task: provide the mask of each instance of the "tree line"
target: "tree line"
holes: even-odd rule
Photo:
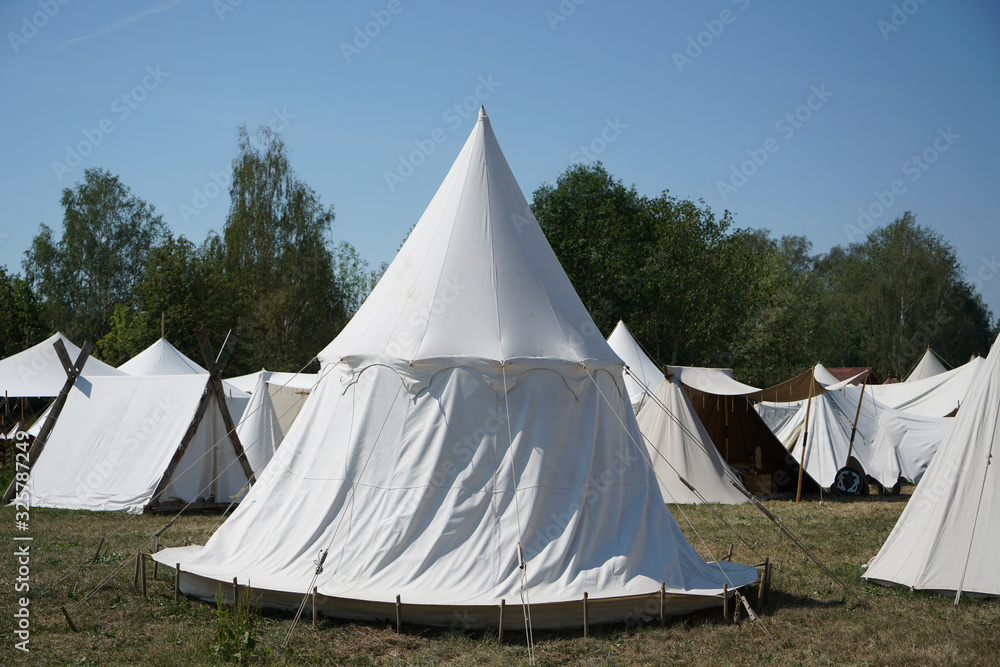
[[[203,325],[217,350],[229,330],[237,331],[242,338],[227,366],[227,375],[252,372],[262,369],[289,371],[316,367],[313,357],[335,337],[376,282],[380,270],[372,270],[348,242],[333,243],[334,207],[323,205],[315,191],[295,175],[282,137],[268,126],[258,130],[255,137],[243,126],[239,128],[229,190],[231,203],[221,234],[211,232],[200,243],[172,235],[153,207],[130,192],[119,177],[101,169],[87,169],[82,182],[64,190],[61,201],[64,213],[61,235],[42,223],[23,261],[24,277],[0,274],[0,287],[17,297],[4,303],[10,316],[5,319],[0,354],[6,356],[41,340],[57,329],[75,341],[91,340],[100,359],[117,366],[158,340],[162,329],[171,343],[198,363],[204,363],[196,335]]]
[[[873,366],[882,377],[903,377],[929,345],[954,366],[987,352],[997,332],[990,310],[964,276],[953,247],[909,212],[859,242],[815,256],[806,236],[771,237],[769,231],[737,228],[729,211],[717,216],[701,201],[680,200],[666,191],[655,197],[642,195],[597,164],[570,166],[552,185],[544,184],[533,193],[532,210],[589,312],[606,335],[621,318],[657,363],[733,368],[742,380],[766,387],[820,362],[834,366]],[[173,345],[201,364],[196,332],[203,324],[217,347],[229,329],[240,332],[241,341],[227,368],[228,373],[315,368],[314,356],[336,336],[370,292],[386,265],[372,269],[347,241],[333,242],[334,207],[324,206],[316,192],[296,176],[280,134],[265,126],[253,136],[241,125],[229,188],[230,206],[221,234],[212,232],[199,243],[171,233],[153,207],[132,193],[118,177],[100,169],[87,169],[82,182],[62,192],[62,233],[42,224],[23,260],[23,278],[0,267],[0,358],[13,354],[59,330],[75,341],[91,340],[102,360],[117,366],[158,340],[162,326]]]
[[[864,240],[814,255],[806,236],[771,237],[768,230],[736,228],[730,212],[717,216],[703,203],[671,197],[666,190],[657,197],[644,196],[614,178],[598,163],[569,167],[553,185],[544,184],[534,192],[532,210],[598,327],[607,334],[621,318],[656,363],[733,368],[742,380],[760,386],[775,384],[821,362],[829,366],[872,366],[883,379],[905,377],[929,345],[951,365],[964,364],[973,354],[986,355],[1000,328],[974,286],[967,282],[954,248],[935,230],[919,225],[911,212],[874,231]]]

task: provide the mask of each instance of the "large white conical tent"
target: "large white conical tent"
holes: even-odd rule
[[[645,403],[649,395],[657,389],[664,378],[663,372],[646,354],[621,319],[607,340],[611,348],[625,363],[628,368],[624,381],[634,411],[638,412]]]
[[[648,447],[652,465],[664,496],[667,502],[685,504],[719,503],[724,504],[741,504],[747,502],[747,496],[738,490],[739,480],[723,459],[676,378],[663,380],[637,416],[638,425]],[[680,478],[695,488],[693,492]]]
[[[474,129],[439,190],[390,267],[351,322],[320,355],[322,377],[257,485],[206,545],[165,550],[155,556],[160,563],[181,564],[181,590],[212,600],[221,582],[248,581],[268,605],[293,607],[316,586],[318,609],[337,616],[362,619],[393,618],[398,595],[404,612],[426,624],[496,625],[502,599],[510,606],[528,600],[535,628],[580,625],[583,596],[588,594],[591,623],[657,616],[662,586],[668,613],[720,604],[724,585],[746,585],[757,578],[754,567],[705,561],[689,544],[670,515],[643,452],[637,425],[622,385],[622,362],[610,349],[577,296],[535,220],[501,152],[484,111]],[[525,627],[520,614],[508,611],[504,625]]]
[[[1000,467],[996,458],[1000,451],[1000,343],[995,342],[952,426],[879,553],[871,560],[864,577],[875,582],[900,584],[916,589],[1000,596],[1000,572],[995,555],[1000,552]]]

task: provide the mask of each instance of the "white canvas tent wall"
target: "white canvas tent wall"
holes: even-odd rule
[[[208,374],[208,370],[196,363],[177,349],[166,338],[161,338],[147,348],[118,367],[119,370],[133,376],[154,375]],[[239,421],[250,400],[250,394],[245,390],[223,379],[222,384],[230,414],[234,421]]]
[[[28,349],[0,361],[0,396],[17,397],[56,397],[66,382],[66,375],[54,349],[54,343],[61,339],[70,357],[75,360],[80,355],[80,349],[59,332],[44,341]],[[91,356],[84,367],[84,376],[122,376],[123,372],[110,366]]]
[[[962,404],[984,362],[983,358],[977,357],[965,364],[956,368],[924,379],[885,385],[873,385],[868,389],[880,404],[899,410],[928,417],[941,417],[953,415]]]
[[[918,363],[904,381],[905,382],[920,380],[946,372],[947,369],[935,353],[928,347]]]
[[[388,270],[352,320],[320,355],[322,377],[259,483],[204,547],[171,548],[155,555],[161,563],[181,563],[181,590],[211,600],[220,582],[249,581],[268,605],[295,607],[312,588],[317,557],[329,553],[315,584],[319,609],[344,618],[375,619],[394,616],[396,596],[421,624],[448,625],[458,616],[467,628],[496,624],[499,601],[529,598],[534,628],[579,625],[583,593],[590,596],[590,621],[596,623],[658,615],[659,605],[642,606],[665,589],[668,613],[720,604],[723,585],[744,585],[757,579],[752,566],[705,562],[681,534],[642,455],[639,431],[622,386],[622,363],[601,336],[548,245],[501,152],[483,111],[447,177]],[[516,610],[504,620],[509,628],[525,626]],[[519,569],[519,544],[526,565]]]
[[[874,446],[879,408],[868,394],[861,400],[861,388],[849,385],[813,397],[809,408],[808,443],[805,449],[803,465],[805,471],[825,489],[833,485],[838,470],[846,465],[850,454],[860,462],[867,474],[871,475]],[[776,435],[795,457],[801,461],[807,405],[802,404],[796,414]],[[851,433],[857,416],[857,424],[853,447],[851,447]],[[892,486],[897,479],[893,476],[888,486]],[[861,403],[860,415],[857,410],[859,399]]]
[[[907,586],[916,589],[956,593],[956,604],[962,592],[995,596],[1000,595],[1000,572],[995,555],[1000,552],[1000,468],[996,458],[1000,451],[1000,344],[995,342],[952,427],[882,548],[870,562],[864,577],[874,582]]]
[[[631,402],[634,412],[638,413],[646,401],[648,393],[654,392],[663,380],[664,376],[660,368],[647,356],[621,319],[607,340],[610,347],[624,362],[628,368],[624,378],[625,386]]]
[[[871,469],[865,471],[885,486],[892,487],[900,477],[913,483],[919,482],[941,443],[954,423],[954,417],[927,417],[885,408],[879,411],[870,465]]]
[[[733,485],[740,485],[739,479],[731,471],[708,434],[678,381],[664,379],[656,389],[652,397],[638,413],[636,421],[648,447],[652,466],[664,497],[668,503],[693,504],[711,503],[740,504],[747,502],[747,497]],[[679,475],[698,491],[692,491],[680,480]]]
[[[300,412],[308,396],[318,380],[318,374],[276,374],[264,371],[255,374],[257,381],[251,392],[251,399],[236,429],[254,473],[259,476],[273,456]]]
[[[237,440],[228,436],[218,400],[207,374],[163,376],[99,376],[78,378],[29,475],[28,490],[30,506],[96,510],[123,510],[134,513],[178,503],[195,503],[199,506],[228,503],[248,480],[247,469],[239,460],[241,453]]]

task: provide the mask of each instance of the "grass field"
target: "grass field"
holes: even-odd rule
[[[669,618],[666,625],[593,627],[587,639],[579,632],[535,632],[536,662],[543,665],[682,664],[996,664],[1000,659],[1000,600],[964,598],[957,609],[949,597],[870,585],[858,578],[889,532],[913,488],[905,488],[901,497],[846,500],[811,498],[799,504],[779,499],[765,504],[849,586],[849,594],[816,567],[751,506],[671,508],[685,533],[702,554],[723,555],[734,542],[734,560],[753,564],[768,556],[774,564],[772,599],[757,625],[743,617],[736,624],[725,621],[720,610]],[[0,596],[1,662],[8,664],[216,664],[224,658],[215,648],[219,620],[216,605],[182,597],[179,603],[173,602],[173,573],[161,571],[154,581],[150,562],[147,598],[133,584],[135,550],[170,517],[32,509],[27,532],[16,532],[13,507],[0,509],[0,533],[4,542]],[[502,643],[494,630],[475,632],[407,626],[397,635],[393,624],[364,624],[321,618],[315,631],[306,611],[284,653],[278,651],[291,623],[291,613],[264,610],[253,616],[255,647],[241,656],[252,664],[528,664],[524,633],[506,633]],[[28,656],[14,648],[15,566],[13,555],[14,535],[31,536],[31,652]],[[222,519],[219,514],[184,515],[164,534],[164,546],[204,542]],[[78,605],[95,586],[97,590],[72,613],[78,632],[70,631],[59,607]],[[93,559],[100,537],[111,532],[97,561]],[[757,551],[752,553],[726,523],[730,524]]]

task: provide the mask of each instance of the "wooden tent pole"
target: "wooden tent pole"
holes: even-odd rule
[[[27,463],[29,476],[35,462],[41,453],[77,379],[82,373],[83,368],[91,353],[93,347],[86,341],[75,363],[70,358],[62,340],[58,338],[53,346],[67,376],[66,381],[52,405],[40,430],[29,450]],[[14,478],[7,489],[3,497],[4,502],[10,502],[14,497],[18,483]],[[22,425],[24,406],[22,397]]]
[[[724,423],[725,454],[725,459],[728,463],[730,461],[729,446],[729,432],[728,399],[727,397],[723,397]]]
[[[815,379],[813,375],[810,378],[809,390],[807,402],[807,409],[804,427],[802,452],[800,458],[800,468],[798,473],[798,477],[796,498],[796,502],[800,502],[801,496],[805,455],[808,444],[809,421],[810,417],[811,403],[814,391]]]
[[[848,456],[845,464],[846,466],[852,455],[857,426],[859,419],[861,407],[867,383],[868,375],[871,369],[868,369],[862,379],[862,389],[857,408],[855,419],[853,424],[850,438]]]

